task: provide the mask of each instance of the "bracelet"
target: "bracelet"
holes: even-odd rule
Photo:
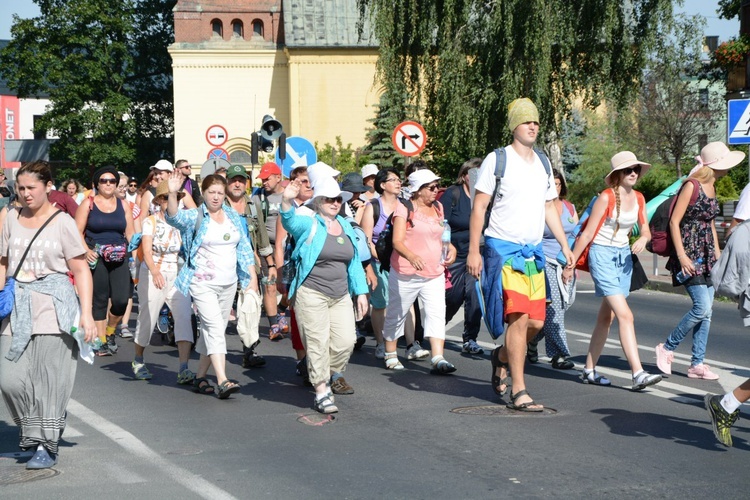
[[[267,267],[270,268],[276,268],[276,265],[274,264],[267,264]]]

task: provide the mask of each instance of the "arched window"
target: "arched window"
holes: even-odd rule
[[[252,22],[253,36],[258,36],[263,37],[264,33],[264,28],[263,23],[261,20],[257,19]]]
[[[252,163],[250,151],[243,149],[238,149],[233,151],[229,155],[229,159],[232,164],[242,164],[252,166]]]
[[[214,36],[224,37],[223,36],[223,25],[220,19],[215,19],[211,21],[212,32]]]
[[[235,37],[243,38],[244,34],[244,27],[242,21],[236,19],[232,21],[232,25],[233,35]]]

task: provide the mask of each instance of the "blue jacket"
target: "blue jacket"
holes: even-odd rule
[[[319,256],[325,243],[327,235],[327,229],[322,218],[317,214],[313,217],[297,215],[293,207],[286,211],[282,209],[280,213],[282,225],[294,238],[296,243],[292,255],[292,259],[298,262],[295,278],[289,286],[289,296],[293,297],[296,290],[308,276]],[[351,295],[363,295],[368,293],[368,288],[363,268],[358,255],[357,237],[351,225],[342,216],[337,216],[336,220],[341,224],[346,235],[352,243],[354,250],[354,256],[348,265],[348,288]],[[316,231],[310,244],[305,244],[314,222],[317,226]]]
[[[179,209],[174,217],[166,213],[166,222],[180,231],[186,255],[186,264],[181,267],[174,286],[184,295],[189,296],[189,288],[196,270],[193,264],[195,258],[208,229],[210,216],[204,203],[194,209]],[[253,250],[247,231],[243,229],[243,225],[240,217],[234,209],[226,205],[222,205],[225,214],[239,231],[240,235],[240,240],[237,247],[237,273],[241,288],[245,289],[249,286],[251,276],[248,269],[255,266]],[[200,226],[196,232],[195,227],[198,217],[198,210],[202,211],[203,217]]]
[[[485,240],[483,269],[481,276],[481,290],[484,301],[484,306],[483,310],[485,323],[492,337],[496,339],[504,333],[505,322],[501,267],[510,260],[513,270],[525,273],[525,263],[527,258],[533,257],[538,270],[543,271],[546,262],[542,243],[535,245],[522,245],[486,236]]]

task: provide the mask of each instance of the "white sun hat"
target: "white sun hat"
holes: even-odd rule
[[[328,176],[318,179],[318,180],[314,187],[312,198],[305,203],[309,204],[318,197],[335,198],[341,195],[342,199],[342,203],[345,203],[352,198],[352,193],[347,191],[342,191],[339,185],[332,176]]]

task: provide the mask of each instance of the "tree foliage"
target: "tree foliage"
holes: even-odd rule
[[[453,172],[467,158],[484,154],[509,140],[511,132],[507,130],[507,105],[518,96],[530,97],[539,107],[543,130],[556,130],[559,122],[579,99],[586,107],[594,107],[606,99],[616,105],[624,105],[634,97],[648,53],[659,30],[671,19],[673,2],[666,0],[632,0],[621,2],[605,0],[359,0],[363,15],[369,15],[380,43],[379,75],[388,91],[395,95],[405,92],[410,97],[406,103],[418,111],[411,117],[422,122],[429,136],[428,148],[441,168]]]
[[[718,13],[720,18],[731,20],[739,17],[741,8],[741,0],[718,0],[718,8],[716,12]]]
[[[41,16],[30,19],[14,18],[11,42],[0,55],[0,72],[20,97],[49,96],[51,104],[35,126],[38,131],[49,131],[60,138],[52,147],[52,157],[88,167],[109,163],[120,165],[132,164],[144,155],[151,139],[172,136],[172,96],[171,67],[167,47],[173,39],[171,12],[176,0],[76,0],[34,0],[40,7]],[[147,161],[154,163],[153,155]]]

